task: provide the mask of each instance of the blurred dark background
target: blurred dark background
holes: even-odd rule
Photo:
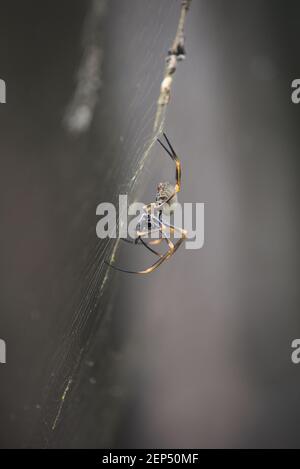
[[[187,60],[178,67],[165,128],[183,163],[182,202],[205,202],[205,245],[200,251],[181,250],[150,277],[134,277],[108,271],[103,263],[113,248],[113,243],[96,239],[96,207],[101,201],[116,202],[119,193],[128,193],[130,198],[149,201],[158,182],[170,177],[174,169],[155,145],[144,166],[140,164],[151,132],[165,57],[176,30],[180,8],[180,0],[112,0],[41,2],[30,0],[16,3],[2,0],[0,18],[0,77],[7,83],[7,104],[0,106],[1,199],[0,336],[7,344],[7,365],[0,365],[0,447],[75,447],[299,447],[300,413],[297,400],[300,390],[300,369],[291,362],[291,341],[300,335],[299,302],[298,205],[299,200],[298,163],[300,107],[291,103],[291,81],[299,76],[298,44],[300,33],[299,1],[194,0],[186,25]],[[150,260],[138,247],[122,246],[116,257],[122,265],[143,267]],[[78,92],[78,86],[86,83],[77,72],[89,62],[88,52],[94,49],[101,61],[92,63],[91,70],[101,75],[101,83]],[[65,124],[78,100],[88,105],[91,118],[83,129]],[[86,108],[76,117],[84,119]]]

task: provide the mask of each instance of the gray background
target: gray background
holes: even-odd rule
[[[300,108],[291,103],[291,81],[298,77],[299,5],[297,1],[194,0],[187,22],[187,60],[178,68],[165,128],[183,162],[183,187],[181,201],[205,202],[205,246],[199,251],[181,250],[150,277],[134,277],[110,272],[104,286],[106,270],[102,263],[112,244],[96,240],[96,205],[102,201],[115,201],[118,194],[129,192],[131,199],[151,200],[157,183],[174,174],[170,162],[155,145],[133,192],[130,185],[151,130],[164,60],[176,30],[180,1],[171,0],[110,0],[100,39],[104,52],[103,83],[91,128],[80,136],[69,135],[62,121],[74,91],[76,73],[82,56],[81,41],[83,25],[90,3],[82,0],[45,3],[31,0],[24,2],[1,2],[0,29],[0,77],[6,80],[8,89],[7,104],[0,107],[1,200],[0,336],[8,342],[8,363],[0,367],[0,447],[298,447],[300,369],[291,363],[291,341],[300,335],[298,280],[299,276],[298,161]],[[151,259],[137,247],[125,246],[118,253],[118,264],[142,267]]]

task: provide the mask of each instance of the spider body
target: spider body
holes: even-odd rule
[[[169,215],[174,212],[177,202],[177,194],[180,190],[181,184],[181,164],[179,159],[168,139],[165,133],[164,135],[168,148],[161,140],[157,140],[175,163],[175,178],[176,182],[175,185],[169,182],[160,182],[157,188],[155,201],[144,206],[144,210],[140,217],[136,233],[136,238],[133,240],[125,240],[125,241],[136,244],[140,243],[151,252],[158,257],[158,260],[151,266],[145,270],[139,271],[131,271],[123,269],[109,263],[107,264],[116,270],[128,273],[137,274],[147,274],[152,272],[173,255],[187,237],[187,232],[181,228],[168,224],[161,219],[163,214]],[[164,241],[168,247],[166,254],[161,254],[154,250],[150,245],[159,244]],[[174,241],[169,238],[169,233],[175,234],[179,234],[178,240]],[[157,233],[160,238],[153,240],[151,237],[152,233]],[[150,241],[146,241],[150,236]]]
[[[162,206],[162,212],[167,215],[168,215],[174,212],[178,201],[177,194],[175,191],[175,186],[169,182],[160,182],[157,188],[156,197],[156,203],[157,203]]]

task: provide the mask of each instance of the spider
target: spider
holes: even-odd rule
[[[160,182],[157,187],[156,197],[155,202],[144,205],[142,214],[139,220],[138,227],[139,228],[136,232],[137,237],[133,240],[124,239],[124,241],[134,244],[141,244],[159,258],[156,262],[145,270],[137,271],[132,271],[124,269],[106,262],[111,267],[116,270],[127,273],[136,274],[149,274],[159,267],[162,263],[170,258],[177,250],[187,237],[187,232],[183,229],[162,221],[162,214],[170,214],[174,212],[177,202],[177,194],[180,190],[181,186],[181,164],[179,159],[168,139],[165,133],[163,133],[168,148],[160,139],[156,139],[175,163],[176,171],[175,177],[176,181],[175,185],[169,182]],[[149,245],[160,244],[163,240],[167,243],[168,249],[165,254],[160,254]],[[158,233],[159,238],[148,243],[142,238],[147,237],[153,233]],[[169,237],[169,232],[174,234],[177,233],[180,235],[177,242],[173,242]]]

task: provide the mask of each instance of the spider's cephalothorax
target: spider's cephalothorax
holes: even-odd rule
[[[170,214],[170,213],[174,212],[177,202],[177,193],[176,193],[174,184],[172,184],[168,182],[160,182],[157,188],[156,197],[156,203],[162,206],[162,212],[166,214]]]
[[[136,244],[140,243],[142,245],[158,257],[158,260],[151,266],[145,270],[139,271],[129,271],[110,264],[108,265],[119,271],[137,274],[147,274],[153,271],[173,255],[182,243],[187,238],[187,232],[181,228],[171,225],[162,220],[162,213],[167,214],[174,212],[177,202],[177,194],[180,190],[181,184],[181,166],[180,161],[166,135],[164,134],[168,147],[158,139],[158,141],[175,163],[175,167],[176,171],[175,176],[176,181],[175,185],[168,182],[160,182],[157,189],[155,202],[145,205],[144,210],[139,220],[136,236],[135,240],[124,240]],[[163,255],[153,249],[150,245],[159,244],[165,240],[169,250]],[[179,238],[175,241],[170,239],[170,232],[172,235],[179,234]],[[151,239],[151,234],[158,233],[159,238],[155,240]]]

